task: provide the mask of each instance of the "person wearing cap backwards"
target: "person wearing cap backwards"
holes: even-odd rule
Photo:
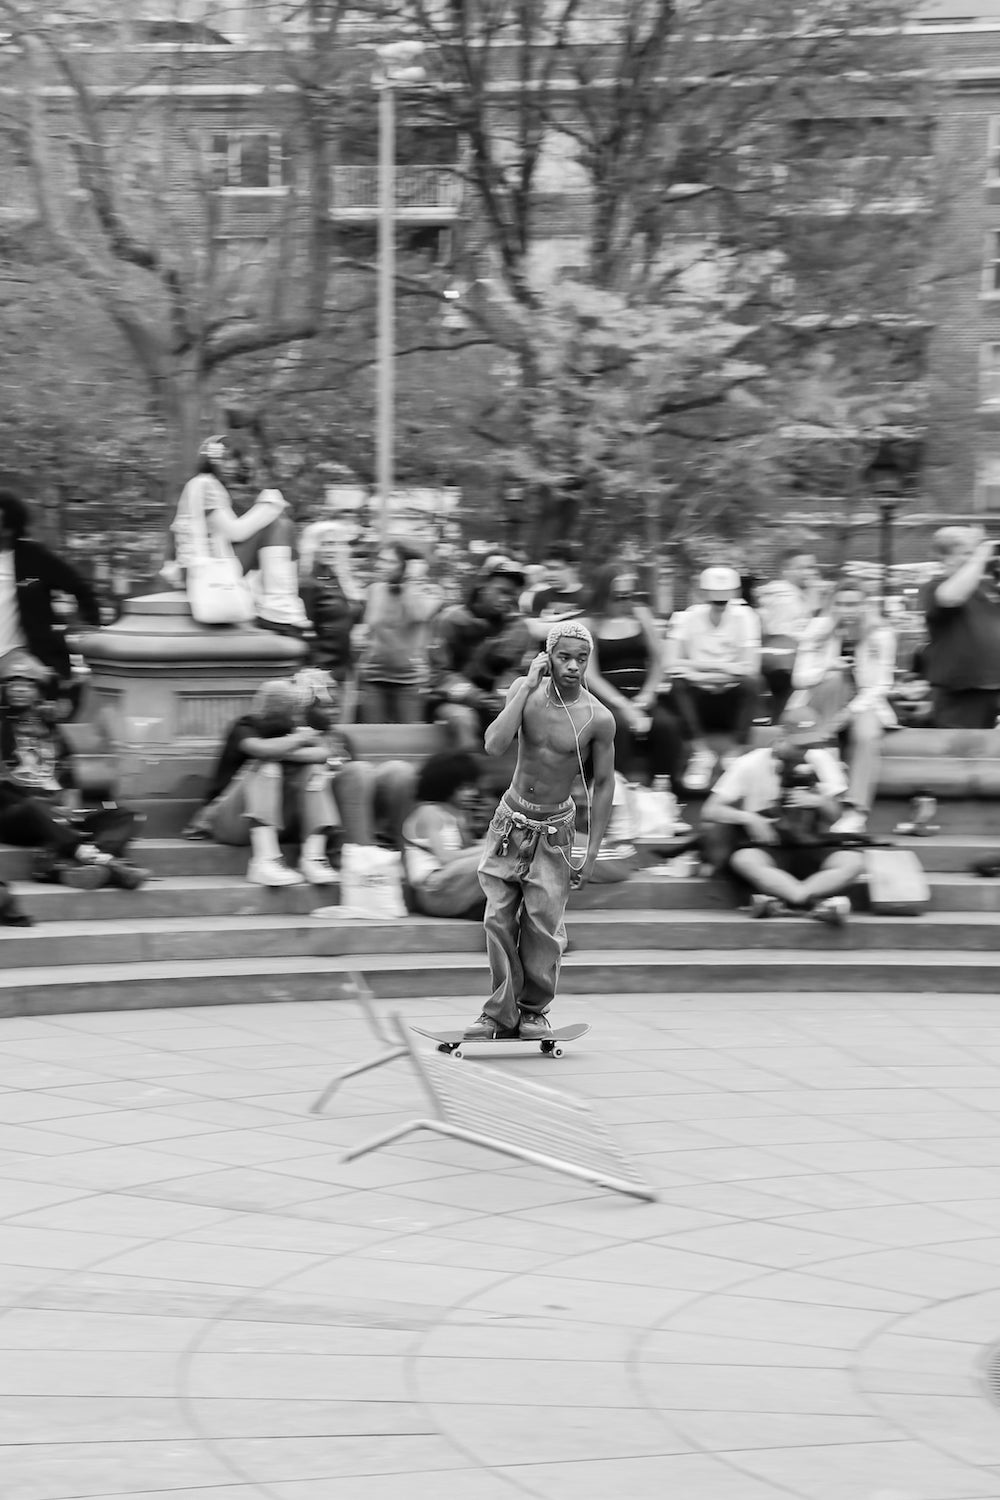
[[[703,808],[702,829],[705,852],[751,891],[749,914],[760,919],[802,913],[831,925],[844,925],[852,910],[849,898],[843,894],[863,870],[863,856],[857,849],[842,848],[831,830],[842,813],[847,782],[841,762],[826,746],[830,735],[807,708],[788,708],[779,736],[770,746],[751,750],[734,762],[719,779]]]
[[[517,741],[517,761],[512,780],[491,821],[479,867],[479,880],[486,898],[484,924],[493,990],[479,1018],[464,1033],[472,1041],[515,1036],[527,1040],[544,1039],[552,1029],[547,1014],[555,995],[566,938],[564,920],[570,890],[584,886],[592,877],[610,817],[614,790],[614,716],[586,689],[585,678],[594,645],[589,630],[578,620],[566,620],[551,626],[545,650],[534,658],[526,674],[510,685],[503,710],[485,732],[486,753],[501,756]],[[571,792],[592,756],[593,782],[587,849],[581,866],[572,865],[575,806]]]
[[[75,598],[81,617],[93,627],[102,624],[99,603],[88,582],[69,564],[29,537],[29,515],[26,503],[10,490],[0,490],[0,664],[10,652],[23,647],[50,672],[45,685],[70,682],[71,668],[69,652],[53,606],[53,594],[64,593]]]
[[[473,751],[482,750],[485,732],[504,706],[503,692],[513,680],[532,648],[531,633],[516,607],[526,579],[522,568],[504,556],[489,557],[476,575],[466,604],[447,606],[433,620],[429,654],[431,681],[428,703],[433,718],[450,726],[457,748]]]
[[[732,746],[722,760],[725,767],[747,744],[759,696],[758,686],[761,663],[761,633],[758,615],[741,601],[739,573],[728,567],[710,567],[700,574],[699,587],[703,601],[688,608],[671,622],[669,641],[673,654],[673,700],[692,743],[692,753],[683,781],[689,791],[703,791],[710,785],[718,759],[707,741],[710,734],[725,736]]]
[[[68,766],[69,751],[56,722],[57,709],[43,698],[43,689],[52,674],[26,651],[16,650],[0,664],[0,842],[39,850],[34,877],[88,891],[109,884],[134,890],[149,877],[123,857],[136,820],[127,810],[107,804],[100,811],[80,812],[70,809],[65,791],[72,778]]]

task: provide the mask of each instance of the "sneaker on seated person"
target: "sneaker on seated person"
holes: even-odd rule
[[[863,809],[847,805],[844,812],[832,825],[830,830],[832,834],[851,836],[862,836],[867,833],[868,815]]]
[[[706,746],[700,746],[693,751],[683,778],[684,785],[687,790],[694,792],[707,790],[710,786],[717,762],[716,754]]]

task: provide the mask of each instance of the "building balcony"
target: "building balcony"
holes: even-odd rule
[[[395,215],[398,222],[421,225],[444,225],[453,222],[458,216],[463,195],[463,183],[457,166],[399,165],[396,170]],[[377,219],[380,207],[379,173],[376,165],[341,165],[333,169],[332,215],[340,222],[370,223]]]

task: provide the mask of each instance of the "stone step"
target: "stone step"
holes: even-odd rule
[[[144,839],[135,840],[131,857],[160,877],[196,876],[201,877],[239,876],[245,875],[249,851],[245,848],[223,846],[208,842],[192,842],[181,839]],[[928,871],[966,871],[975,860],[1000,851],[1000,836],[946,833],[925,839],[898,839],[891,841],[898,847],[913,848]],[[0,879],[10,881],[29,880],[33,855],[28,851],[0,845]]]
[[[303,915],[340,900],[336,886],[325,890],[306,886],[272,889],[250,885],[239,874],[208,876],[170,876],[151,880],[145,887],[133,892],[110,889],[86,892],[29,882],[14,882],[13,887],[23,908],[39,922],[100,922],[141,918],[245,917],[290,914]],[[644,911],[710,912],[735,910],[744,900],[729,881],[670,876],[661,865],[617,885],[594,885],[570,896],[570,912],[610,911],[615,912]],[[1000,879],[990,880],[963,873],[937,873],[930,876],[931,912],[1000,912]],[[865,890],[862,882],[851,894],[859,910],[864,910]]]
[[[485,936],[479,923],[411,917],[393,922],[367,922],[340,916],[271,914],[250,916],[110,919],[99,924],[83,921],[55,922],[31,929],[4,929],[0,937],[3,967],[64,966],[75,974],[79,965],[160,962],[332,958],[373,951],[418,959],[453,954],[482,954],[485,950]],[[905,948],[915,952],[938,951],[1000,953],[1000,926],[994,913],[943,913],[917,918],[858,916],[844,929],[834,929],[806,918],[754,922],[739,912],[614,911],[571,914],[566,921],[572,956],[595,952],[691,952],[709,956],[729,952],[759,953],[782,949],[799,952],[843,954]]]
[[[76,965],[70,984],[62,967],[10,968],[0,972],[0,1017],[235,1003],[274,1003],[341,998],[351,973],[362,972],[377,999],[486,995],[489,975],[484,956],[445,952],[429,966],[423,956],[355,952],[339,958],[317,957]],[[568,955],[564,968],[564,994],[599,996],[604,1004],[610,995],[692,994],[721,993],[995,994],[1000,988],[1000,953],[913,952],[910,948],[873,952],[805,953],[786,948],[760,953],[669,953],[655,950],[595,951]]]
[[[1000,842],[1000,798],[957,797],[941,801],[937,820],[950,833],[995,833]],[[177,838],[200,805],[196,799],[149,797],[130,800],[129,805],[146,819],[143,832],[146,838]],[[908,818],[911,800],[909,795],[891,795],[887,793],[880,797],[873,811],[871,823],[872,830],[880,836],[889,836],[896,824]],[[696,819],[703,799],[693,793],[685,806]]]

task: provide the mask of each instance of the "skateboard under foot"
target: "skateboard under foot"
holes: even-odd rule
[[[432,1031],[411,1025],[411,1030],[437,1043],[437,1051],[458,1059],[462,1058],[466,1047],[494,1046],[534,1048],[546,1055],[558,1058],[563,1055],[563,1043],[577,1040],[591,1029],[589,1024],[578,1023],[573,1025],[555,1029],[548,1035],[542,1038],[467,1038],[463,1031]]]

